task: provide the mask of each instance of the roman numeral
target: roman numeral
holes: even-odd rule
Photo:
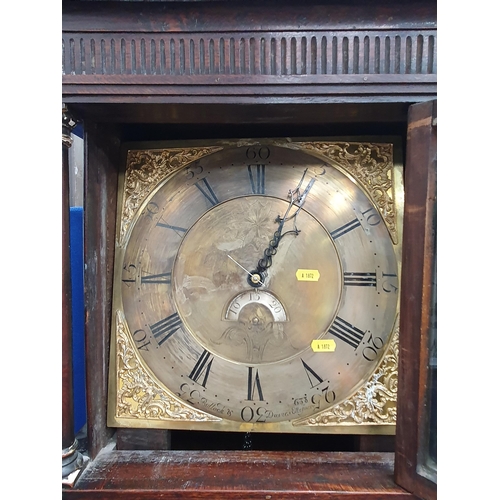
[[[254,194],[265,194],[265,164],[259,164],[257,165],[248,165],[248,172],[250,180],[252,192]],[[255,169],[255,172],[252,170]]]
[[[150,326],[151,331],[160,346],[177,331],[178,331],[182,324],[182,322],[178,314],[174,313],[166,318]]]
[[[248,395],[247,400],[252,401],[254,400],[255,391],[257,388],[258,397],[260,401],[264,401],[263,393],[258,372],[257,368],[255,371],[255,375],[253,371],[254,369],[253,367],[248,367]]]
[[[141,275],[141,284],[171,284],[171,274],[169,271],[168,273],[145,275]]]
[[[205,177],[201,181],[203,184],[202,186],[199,181],[195,183],[195,185],[205,197],[212,205],[215,205],[219,203],[219,201],[216,196],[212,188],[209,184]]]
[[[204,351],[196,363],[192,371],[189,375],[190,379],[204,387],[206,387],[207,380],[210,372],[213,361],[213,355],[206,350]],[[198,382],[202,375],[204,375],[203,381],[202,383]]]
[[[364,332],[354,326],[341,318],[337,317],[328,331],[329,333],[351,346],[356,350],[364,336]]]
[[[323,382],[323,379],[313,370],[301,359],[304,368],[307,376],[311,385],[311,389],[315,387]]]
[[[376,273],[362,273],[348,272],[344,272],[344,286],[349,286],[376,287],[377,282]]]
[[[360,226],[361,226],[360,221],[356,218],[336,230],[335,230],[331,232],[330,233],[333,239],[335,239],[343,235]]]
[[[174,230],[176,232],[186,233],[187,229],[182,227],[176,226],[171,225],[163,222],[159,222],[155,225],[162,227]]]

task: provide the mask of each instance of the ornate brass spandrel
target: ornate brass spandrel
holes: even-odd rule
[[[127,158],[127,164],[125,174],[124,193],[122,207],[121,227],[119,237],[121,243],[138,209],[147,197],[159,183],[164,180],[173,172],[203,157],[221,150],[220,146],[208,147],[176,148],[149,150],[129,150]]]
[[[289,148],[306,150],[327,158],[331,162],[349,174],[361,185],[380,211],[394,244],[398,244],[397,218],[395,200],[395,189],[393,175],[393,145],[389,143],[383,144],[378,144],[355,142],[299,142],[297,143],[283,143],[282,145]]]
[[[364,385],[348,399],[328,409],[306,418],[297,420],[292,423],[296,426],[331,426],[360,424],[367,425],[395,425],[396,419],[397,380],[398,370],[399,346],[399,326],[397,326],[382,362],[378,368]]]
[[[122,313],[118,311],[116,317],[116,341],[117,363],[116,371],[117,383],[116,410],[115,415],[117,419],[121,418],[150,420],[202,422],[207,421],[220,421],[221,419],[188,406],[181,401],[173,397],[148,371],[144,366],[128,332]]]

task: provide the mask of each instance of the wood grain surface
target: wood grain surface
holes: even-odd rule
[[[393,478],[393,453],[342,453],[314,452],[297,454],[285,452],[195,452],[123,451],[119,452],[103,450],[98,459],[88,466],[79,480],[77,488],[64,491],[63,499],[165,499],[181,498],[212,499],[224,498],[239,499],[261,499],[265,500],[315,498],[368,500],[366,499],[416,500],[416,498],[396,485]]]

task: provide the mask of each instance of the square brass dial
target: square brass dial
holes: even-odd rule
[[[109,384],[108,422],[109,426],[265,432],[362,433],[394,434],[395,430],[397,379],[399,294],[403,201],[402,168],[398,161],[397,140],[329,139],[246,139],[131,146],[127,152],[126,167],[120,181],[114,275],[113,320]]]

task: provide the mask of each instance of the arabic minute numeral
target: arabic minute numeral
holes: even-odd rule
[[[246,151],[246,158],[251,161],[256,160],[265,160],[269,159],[271,152],[269,147],[265,146],[259,148],[251,147],[247,148]]]
[[[363,357],[368,361],[375,361],[378,355],[378,351],[383,347],[384,343],[383,339],[380,337],[375,337],[371,334],[367,341],[367,344],[370,344],[363,349]]]
[[[149,351],[148,346],[151,342],[147,339],[147,335],[145,331],[141,329],[137,329],[132,335],[138,349],[141,350]]]
[[[204,170],[202,166],[196,163],[189,167],[186,167],[185,172],[186,179],[189,180],[193,179],[196,176],[200,175],[203,171]]]
[[[160,209],[157,203],[153,201],[149,202],[145,209],[144,213],[145,217],[150,218],[148,219],[153,219],[153,217],[159,213]]]
[[[377,225],[381,222],[381,218],[380,216],[373,207],[370,207],[370,208],[362,212],[361,212],[365,219],[368,225],[372,226],[376,226]]]
[[[323,401],[329,405],[333,404],[336,398],[335,392],[327,386],[321,389],[321,393],[313,394],[311,398],[311,403],[316,406],[314,407],[319,410]]]
[[[382,272],[382,288],[384,292],[389,293],[395,293],[399,290],[397,285],[398,284],[397,275],[393,273],[387,273],[387,274]]]

